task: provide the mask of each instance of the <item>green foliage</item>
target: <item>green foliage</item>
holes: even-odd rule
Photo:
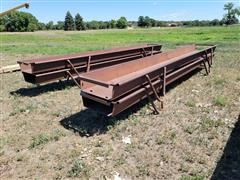
[[[227,103],[226,98],[223,96],[217,96],[216,98],[215,96],[214,103],[215,105],[220,106],[225,106]]]
[[[43,23],[38,23],[38,30],[46,30],[46,25]]]
[[[224,10],[228,11],[226,12],[228,13],[224,15],[223,20],[223,21],[226,25],[237,24],[239,21],[237,17],[240,15],[240,8],[238,7],[239,8],[234,8],[234,4],[232,3],[228,3],[224,5]]]
[[[32,141],[29,147],[31,149],[35,148],[41,145],[47,144],[50,141],[58,141],[60,137],[63,137],[67,135],[62,131],[58,129],[56,130],[51,134],[49,135],[45,133],[43,133],[33,137],[32,140]]]
[[[29,13],[16,11],[17,12],[13,12],[7,15],[2,18],[1,17],[0,24],[1,28],[0,29],[2,31],[19,32],[30,31],[34,31],[38,29],[38,21],[33,15]]]
[[[30,145],[31,150],[32,149],[40,145],[45,144],[48,142],[49,142],[50,138],[47,134],[41,134],[32,138],[32,143]]]
[[[65,31],[69,31],[74,30],[74,21],[72,16],[70,12],[68,11],[65,17],[64,25],[64,29]]]
[[[127,28],[128,24],[128,23],[125,17],[120,17],[117,21],[116,26],[117,28],[122,29]]]
[[[98,21],[92,20],[94,21],[87,22],[86,27],[87,25],[87,29],[95,29],[93,30],[99,29],[99,25]]]
[[[53,21],[51,21],[47,23],[46,26],[47,31],[48,30],[52,30],[54,28],[54,24]]]
[[[111,20],[110,23],[110,28],[116,28],[116,21],[115,20]]]
[[[142,17],[144,16],[139,16],[138,21],[137,23],[139,27],[153,27],[157,25],[156,19],[155,21],[154,19],[147,17],[149,16]]]
[[[53,29],[60,30],[64,30],[64,21],[57,21],[57,24],[53,26],[55,26],[55,28]]]
[[[205,179],[204,176],[197,175],[193,176],[187,176],[185,175],[181,177],[180,180],[204,180]]]
[[[85,30],[86,28],[85,27],[85,23],[84,25],[83,19],[78,12],[75,17],[75,24],[76,30],[80,31],[81,30]]]

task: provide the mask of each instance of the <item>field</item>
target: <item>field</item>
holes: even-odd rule
[[[230,27],[176,28],[117,30],[106,30],[78,32],[49,31],[26,33],[1,33],[1,66],[15,64],[17,60],[60,54],[64,54],[99,49],[145,43],[162,43],[165,50],[181,45],[192,43],[201,43],[218,44],[213,66],[209,77],[202,71],[192,74],[177,84],[170,86],[164,99],[164,110],[158,115],[153,115],[147,102],[141,103],[114,118],[107,118],[83,107],[79,94],[80,90],[71,82],[54,83],[43,85],[38,87],[24,82],[21,72],[1,74],[0,84],[1,94],[0,101],[1,105],[0,154],[0,179],[69,179],[73,178],[88,179],[112,179],[117,176],[126,179],[179,179],[183,180],[220,179],[240,179],[240,173],[240,34],[240,25]],[[122,140],[128,136],[132,144],[125,144]]]

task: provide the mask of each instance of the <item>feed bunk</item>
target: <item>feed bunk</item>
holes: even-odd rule
[[[148,97],[154,108],[158,114],[158,110],[152,101],[152,97],[160,101],[159,93],[165,94],[166,86],[198,68],[205,68],[207,74],[209,74],[216,46],[208,46],[201,50],[197,50],[195,44],[183,47],[170,51],[139,59],[138,61],[132,61],[96,70],[79,75],[81,90],[81,95],[83,100],[84,106],[88,107],[108,116],[114,116],[116,115],[140,101]]]
[[[161,45],[153,44],[148,44],[146,45],[142,45],[104,50],[93,51],[89,52],[76,54],[51,57],[22,61],[18,61],[25,80],[27,82],[35,84],[39,84],[57,80],[72,78],[77,83],[75,79],[79,74],[93,70],[114,65],[131,61],[144,57],[153,55],[157,54],[161,52]]]

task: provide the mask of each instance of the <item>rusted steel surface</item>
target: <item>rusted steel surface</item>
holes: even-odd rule
[[[113,66],[100,69],[91,72],[80,74],[81,88],[81,94],[83,98],[83,102],[86,107],[92,108],[100,112],[109,116],[114,116],[131,106],[145,98],[154,95],[155,99],[158,99],[157,93],[161,92],[164,96],[166,85],[170,84],[195,69],[204,67],[207,74],[209,73],[216,46],[210,46],[200,50],[196,49],[195,45],[190,45],[167,52],[139,59],[138,61],[133,61]]]
[[[117,48],[106,50],[93,51],[89,52],[76,54],[59,56],[37,59],[28,60],[24,61],[18,61],[25,80],[26,81],[34,84],[38,84],[61,79],[69,78],[69,73],[74,79],[80,73],[87,72],[93,70],[122,63],[157,54],[161,52],[161,45],[153,44],[143,45],[120,48]]]

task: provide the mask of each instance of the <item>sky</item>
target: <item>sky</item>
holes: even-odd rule
[[[21,11],[28,12],[32,14],[41,22],[45,23],[51,21],[51,20],[55,22],[64,20],[67,11],[69,10],[74,17],[78,12],[83,17],[85,21],[98,20],[106,21],[105,20],[117,19],[122,16],[125,16],[129,21],[133,20],[137,20],[139,16],[148,16],[155,19],[164,21],[173,20],[177,21],[182,20],[194,20],[196,19],[203,20],[222,19],[224,12],[223,8],[224,4],[231,1],[225,0],[24,0],[0,0],[1,6],[1,12],[9,9],[25,2],[30,2],[30,8],[28,9],[22,8]],[[240,2],[239,0],[231,0],[235,5],[239,6]]]

